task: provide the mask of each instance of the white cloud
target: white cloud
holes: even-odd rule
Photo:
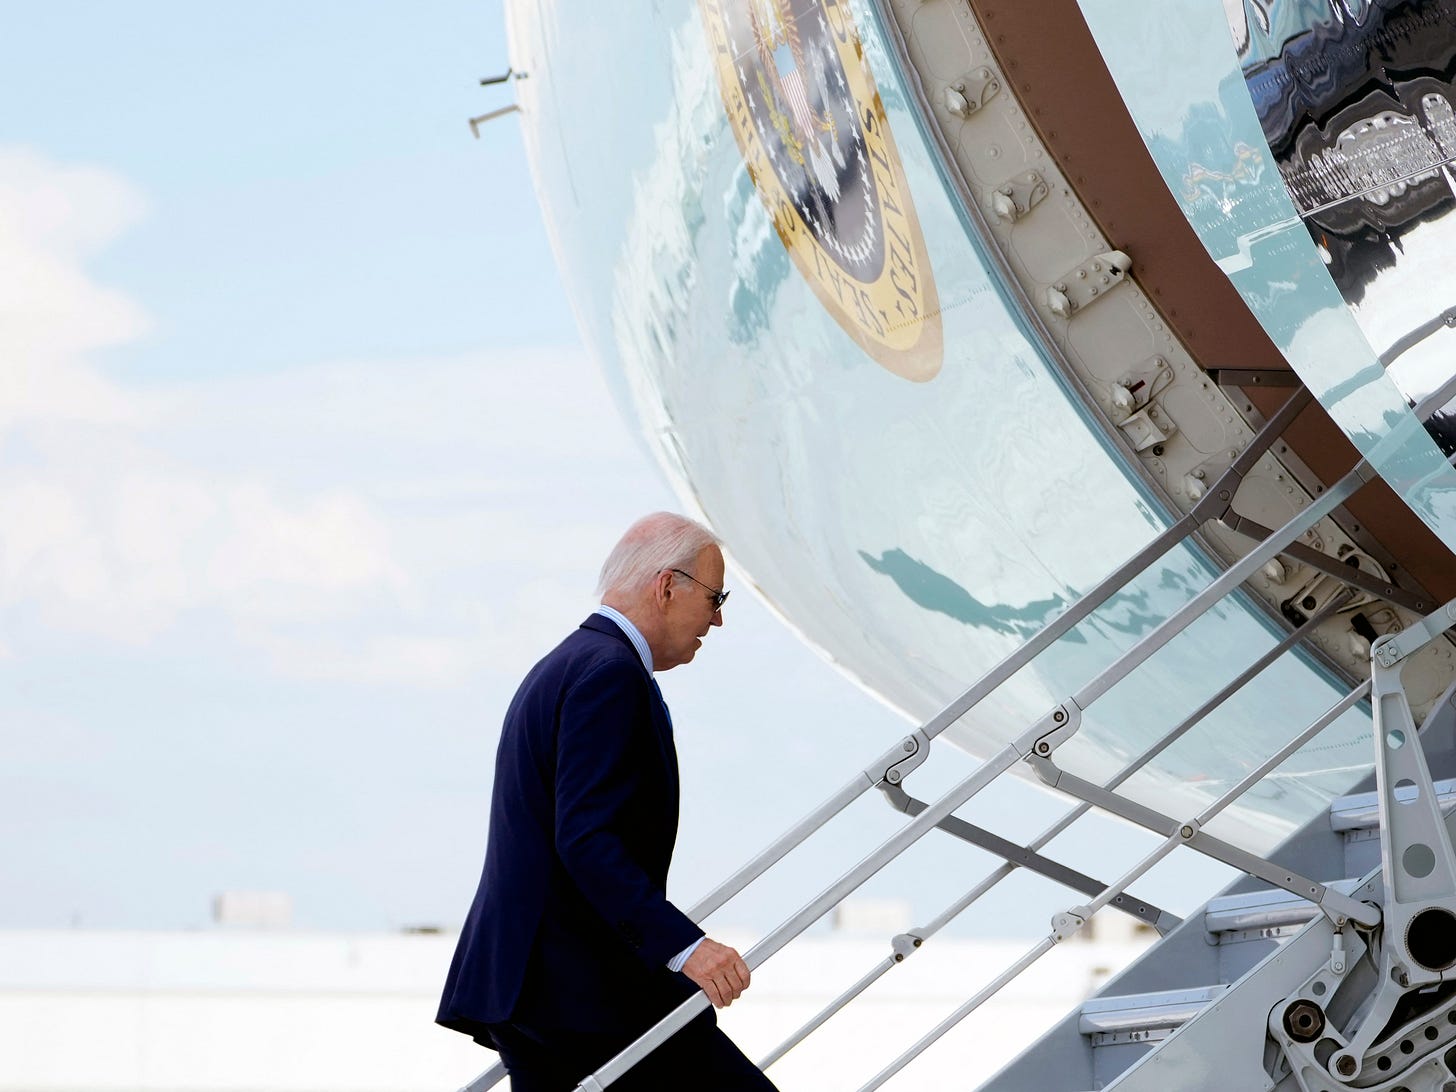
[[[358,640],[324,640],[314,636],[303,638],[272,633],[261,636],[259,642],[272,669],[281,676],[308,680],[371,684],[386,683],[430,686],[455,682],[480,666],[469,645],[456,639],[375,634]]]
[[[338,491],[290,491],[242,473],[218,476],[197,468],[159,442],[180,408],[174,394],[134,392],[102,375],[90,357],[95,350],[134,341],[149,328],[138,304],[89,277],[84,262],[142,214],[143,202],[125,182],[102,170],[58,166],[26,151],[6,151],[0,155],[0,353],[6,362],[0,394],[0,440],[5,441],[0,492],[0,607],[31,610],[46,626],[135,643],[165,631],[188,609],[218,607],[238,617],[328,612],[362,589],[395,589],[401,580],[389,554],[388,534],[357,497]]]
[[[640,497],[642,461],[581,352],[532,350],[431,359],[334,362],[285,371],[264,371],[135,390],[102,374],[94,351],[142,339],[149,325],[140,305],[90,277],[85,263],[141,215],[145,204],[125,182],[103,171],[58,166],[29,153],[0,151],[0,285],[23,286],[0,307],[24,311],[23,321],[0,323],[0,547],[0,610],[48,635],[82,635],[130,646],[185,642],[194,616],[222,617],[234,638],[271,670],[287,677],[439,686],[488,670],[523,669],[590,606],[595,563],[630,519],[668,496]],[[23,651],[28,631],[11,625],[11,651]]]
[[[0,376],[0,429],[22,422],[91,422],[135,421],[144,416],[146,400],[127,394],[85,366],[80,354],[130,341],[144,333],[150,324],[143,311],[123,294],[95,283],[84,273],[83,262],[141,215],[144,204],[132,188],[114,175],[90,168],[64,168],[24,150],[0,150],[0,349],[6,364]]]
[[[206,584],[238,612],[290,616],[297,608],[296,589],[306,589],[321,597],[360,588],[398,588],[406,581],[391,558],[388,531],[358,498],[344,494],[316,498],[302,509],[288,510],[260,483],[243,483],[230,486],[219,504],[223,522],[235,530],[209,556]],[[288,596],[259,596],[259,591],[280,591]]]

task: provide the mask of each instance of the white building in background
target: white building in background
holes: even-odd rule
[[[219,928],[190,932],[0,931],[0,1092],[454,1092],[496,1058],[467,1039],[432,1024],[439,991],[456,939],[452,933],[326,933],[262,928],[243,930]],[[976,941],[935,938],[770,1073],[786,1092],[849,1091],[974,992],[978,984],[1015,959],[1030,941]],[[991,1012],[979,1012],[887,1086],[891,1089],[973,1087],[1146,946],[1146,939],[1125,933],[1120,938],[1063,944],[1005,992]],[[720,1018],[724,1027],[752,1057],[759,1057],[890,952],[887,941],[838,932],[801,940],[760,971],[749,994]],[[746,951],[753,938],[725,934],[724,939]]]

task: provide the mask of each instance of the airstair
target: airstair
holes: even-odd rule
[[[1059,702],[936,800],[920,801],[911,792],[912,773],[930,758],[936,738],[1171,549],[1211,520],[1235,521],[1238,483],[1309,401],[1302,391],[1269,421],[1195,507],[927,722],[854,775],[843,787],[690,909],[695,921],[711,915],[865,793],[877,790],[908,819],[892,835],[745,953],[756,970],[918,840],[936,829],[999,855],[1003,862],[925,925],[891,938],[887,956],[759,1062],[766,1070],[925,945],[936,933],[1019,868],[1039,873],[1069,890],[1068,908],[1053,916],[1047,933],[858,1088],[865,1092],[881,1087],[1056,946],[1081,932],[1098,911],[1126,912],[1163,934],[1156,946],[982,1086],[997,1092],[1163,1092],[1167,1090],[1331,1092],[1346,1088],[1398,1092],[1456,1092],[1456,859],[1445,815],[1456,803],[1456,685],[1447,691],[1418,728],[1402,683],[1402,669],[1456,625],[1456,600],[1422,615],[1405,611],[1403,627],[1370,643],[1370,675],[1308,724],[1289,724],[1276,750],[1252,757],[1246,774],[1193,815],[1165,815],[1118,790],[1330,616],[1377,595],[1369,574],[1348,566],[1327,565],[1343,588],[1109,779],[1097,784],[1063,767],[1057,759],[1092,705],[1274,558],[1298,550],[1301,536],[1376,476],[1363,460],[1072,695]],[[1371,711],[1373,771],[1360,791],[1344,797],[1265,857],[1208,832],[1208,825],[1342,715],[1367,703]],[[1016,844],[959,818],[955,812],[999,777],[1024,765],[1073,806],[1028,845]],[[1049,842],[1095,808],[1155,834],[1156,847],[1111,881],[1094,878],[1042,854]],[[1177,849],[1204,854],[1243,873],[1228,890],[1183,921],[1130,895],[1131,886]],[[577,1087],[583,1092],[604,1090],[709,1004],[698,993]],[[1422,420],[1456,395],[1455,377],[1415,408]],[[498,1065],[461,1090],[483,1092],[505,1077]]]

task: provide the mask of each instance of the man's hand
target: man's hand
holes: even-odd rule
[[[699,985],[716,1008],[728,1007],[750,985],[750,970],[736,950],[705,937],[683,966],[682,972]]]

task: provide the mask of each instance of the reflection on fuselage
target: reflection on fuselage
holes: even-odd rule
[[[1341,0],[1234,4],[1205,0],[1170,5],[1151,0],[1078,0],[1094,38],[1156,164],[1195,231],[1301,380],[1398,495],[1445,543],[1456,548],[1456,473],[1411,412],[1412,391],[1400,388],[1381,364],[1384,349],[1452,304],[1441,297],[1446,248],[1437,240],[1452,221],[1442,113],[1432,81],[1450,87],[1452,47],[1449,1],[1349,5]],[[1390,230],[1381,201],[1418,218],[1392,249],[1394,276],[1358,259],[1348,241]],[[1407,351],[1402,376],[1410,389],[1428,390],[1453,374],[1438,338]],[[1384,67],[1399,54],[1411,65],[1441,65],[1437,75]],[[1229,56],[1218,41],[1232,23],[1240,57]]]
[[[1286,187],[1342,294],[1372,344],[1382,351],[1413,327],[1454,305],[1443,279],[1456,238],[1456,198],[1450,164],[1456,153],[1456,7],[1447,2],[1348,3],[1247,2],[1227,8],[1248,91]],[[1390,373],[1410,403],[1419,401],[1454,373],[1450,343],[1437,339],[1412,346]]]

